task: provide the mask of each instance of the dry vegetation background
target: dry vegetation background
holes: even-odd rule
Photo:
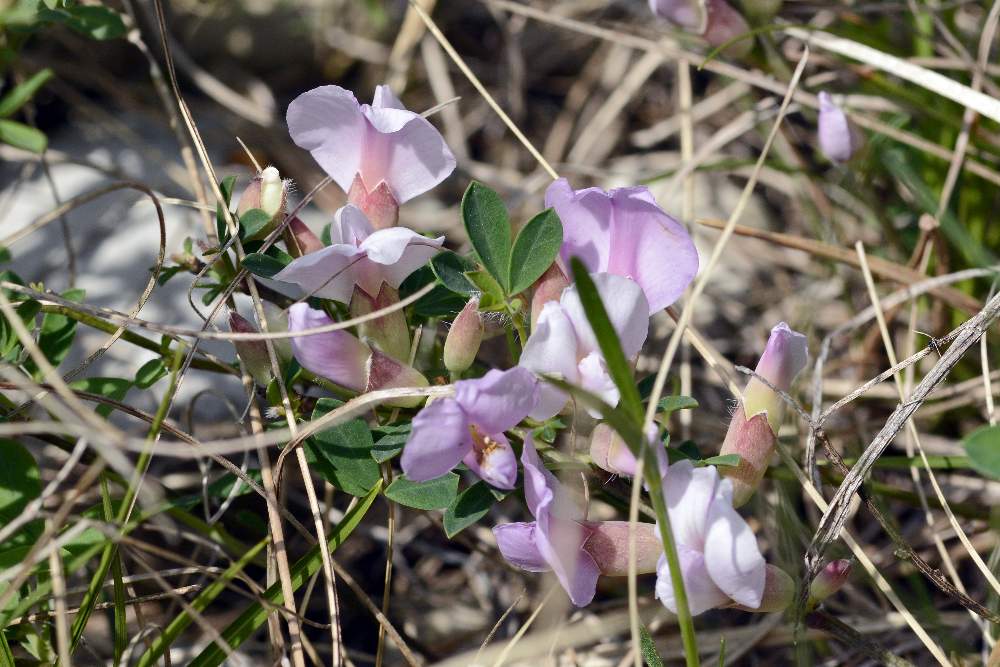
[[[411,110],[446,105],[432,116],[458,159],[458,170],[440,187],[405,207],[405,225],[444,235],[452,249],[467,250],[457,204],[471,178],[500,191],[517,221],[537,212],[550,177],[461,70],[467,66],[542,157],[577,187],[648,184],[666,210],[689,225],[705,265],[718,243],[726,242],[692,316],[696,345],[681,349],[668,385],[699,400],[700,408],[674,417],[673,434],[713,453],[725,434],[733,387],[745,382],[737,365],[753,366],[772,325],[781,319],[808,335],[813,361],[823,352],[821,372],[804,372],[792,396],[814,417],[846,395],[854,397],[824,420],[825,441],[852,465],[891,416],[900,398],[891,374],[859,396],[853,390],[915,352],[927,351],[899,372],[900,390],[908,394],[948,348],[929,346],[977,313],[992,294],[1000,227],[1000,127],[948,96],[817,43],[810,49],[779,25],[812,26],[903,59],[996,97],[1000,80],[992,51],[998,11],[993,3],[942,0],[742,3],[759,32],[752,53],[737,59],[721,54],[702,67],[707,46],[653,18],[641,0],[419,0],[464,63],[460,68],[406,2],[369,0],[202,2],[164,2],[168,39],[183,96],[218,177],[237,174],[239,191],[253,172],[240,137],[256,160],[295,180],[298,200],[324,176],[308,154],[291,144],[283,119],[288,101],[309,88],[335,82],[367,101],[377,83],[389,83]],[[47,66],[56,73],[20,116],[50,137],[44,156],[0,145],[0,241],[13,255],[6,267],[49,290],[85,289],[87,304],[130,312],[157,261],[158,226],[149,197],[124,188],[85,202],[75,198],[125,180],[154,191],[163,209],[168,266],[188,238],[203,238],[215,201],[166,76],[155,6],[145,0],[110,2],[130,28],[125,38],[95,42],[56,24],[37,32],[6,62],[8,86]],[[397,508],[392,522],[381,498],[336,553],[343,643],[353,664],[372,664],[381,638],[376,608],[419,663],[597,665],[631,664],[626,580],[603,579],[596,603],[577,611],[549,593],[553,580],[513,570],[498,557],[490,526],[526,514],[512,497],[454,540],[445,539],[439,513]],[[829,553],[846,558],[866,553],[873,571],[856,561],[851,582],[824,609],[847,628],[808,628],[793,615],[712,611],[696,619],[704,663],[872,665],[871,640],[912,664],[984,664],[996,630],[935,585],[863,506],[846,523],[852,544],[835,540]],[[926,399],[866,480],[868,495],[903,543],[994,615],[1000,611],[995,507],[1000,485],[966,459],[962,438],[994,419],[999,337],[993,327]],[[127,650],[132,662],[187,603],[268,532],[263,500],[253,491],[234,498],[204,490],[225,473],[217,460],[175,455],[176,432],[168,429],[157,448],[144,485],[163,498],[193,500],[144,524],[120,545],[129,600]],[[770,559],[797,577],[822,512],[796,475],[806,458],[808,422],[793,417],[780,434],[791,461],[777,462],[749,514]],[[208,371],[214,354],[228,364],[234,353],[226,341],[207,341],[182,380],[165,424],[204,441],[245,435],[245,394],[238,375]],[[71,526],[101,501],[96,480],[81,488],[96,448],[74,453],[75,438],[53,432],[17,436],[39,462],[42,486],[54,482],[36,516]],[[186,665],[255,598],[266,575],[255,562],[169,647],[170,664]],[[48,596],[5,632],[21,664],[37,663],[25,647],[50,639],[58,614],[78,605],[96,560],[59,579],[66,595]],[[817,151],[816,93],[835,92],[867,139],[851,164],[833,166]],[[163,325],[201,327],[186,298],[194,277],[183,272],[152,293],[140,317]],[[300,590],[298,601],[312,661],[328,665],[332,651],[321,573]],[[108,664],[114,654],[110,592],[92,616],[74,657],[77,664]],[[642,577],[639,610],[664,660],[677,663],[682,649],[675,625]],[[158,352],[119,340],[78,377],[131,377]],[[148,390],[132,389],[122,399],[140,415],[116,412],[109,423],[140,439],[167,388],[163,379]],[[730,239],[718,232],[738,205],[800,61],[805,67]],[[296,465],[287,465],[281,503],[310,533],[312,516]],[[319,191],[301,215],[318,232],[345,197],[334,184]],[[106,341],[109,332],[82,325],[60,372],[73,370]],[[640,376],[654,373],[675,322],[660,314],[638,367]],[[229,664],[272,664],[269,636],[264,629],[238,647]],[[819,441],[817,474],[828,502],[842,478]],[[322,500],[330,526],[342,520],[350,498],[327,487]],[[262,463],[251,446],[223,456],[254,475]],[[2,392],[6,413],[34,392],[18,392],[7,365]],[[286,550],[295,558],[312,545],[286,521]],[[627,504],[628,484],[602,478],[605,498]],[[383,664],[408,664],[397,641],[384,641]],[[871,301],[878,294],[893,350],[888,352]],[[382,594],[390,541],[393,567],[388,598]],[[59,420],[59,412],[35,405],[27,414]],[[159,344],[159,334],[132,327],[132,333]]]

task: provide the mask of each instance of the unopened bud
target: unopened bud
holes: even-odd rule
[[[285,244],[289,254],[295,258],[323,249],[325,247],[319,237],[303,222],[296,216],[290,220],[285,230],[284,236]]]
[[[417,370],[381,352],[374,347],[367,363],[367,379],[366,392],[384,389],[407,387],[423,387],[429,384],[426,378]],[[388,406],[410,408],[417,407],[425,397],[417,396],[415,397],[404,397],[386,402]]]
[[[795,594],[795,583],[784,570],[768,563],[765,570],[765,580],[761,603],[757,608],[751,608],[736,604],[730,606],[731,608],[758,613],[768,613],[784,611],[792,602]]]
[[[484,330],[482,318],[479,312],[479,297],[472,297],[453,322],[445,341],[443,354],[444,366],[453,373],[460,373],[468,369],[474,361],[478,353],[482,341]]]
[[[636,475],[637,465],[636,458],[618,433],[606,423],[600,423],[595,428],[591,436],[590,449],[591,458],[594,464],[603,469],[614,474],[632,476]]]
[[[394,227],[398,222],[399,205],[385,181],[378,183],[374,190],[369,191],[359,172],[355,177],[348,192],[348,202],[358,207],[366,216],[376,230]]]
[[[843,110],[834,101],[831,95],[823,91],[818,94],[819,105],[818,132],[819,146],[824,155],[832,162],[839,164],[849,161],[862,142],[862,135],[853,127]]]
[[[602,575],[609,576],[627,576],[629,569],[629,521],[603,521],[601,522],[585,522],[584,526],[591,533],[582,546],[592,556]],[[635,523],[635,539],[636,573],[643,574],[656,572],[658,559],[664,552],[655,523]]]
[[[558,301],[566,287],[570,284],[568,279],[559,265],[558,258],[542,275],[534,284],[534,291],[531,304],[531,325],[533,330],[545,304],[551,301]]]
[[[284,215],[287,192],[287,182],[282,180],[277,169],[273,167],[267,167],[254,178],[242,193],[236,213],[241,217],[249,211],[255,209],[263,210],[270,218],[270,222],[254,234],[250,240],[263,238],[271,232]]]
[[[828,563],[812,582],[810,586],[809,602],[810,606],[814,606],[839,591],[848,580],[851,570],[851,562],[845,558]]]
[[[248,372],[256,383],[265,386],[271,381],[271,366],[265,342],[261,340],[234,340],[233,342],[239,356]],[[259,333],[256,327],[249,321],[234,311],[230,311],[229,328],[235,333]]]
[[[754,372],[775,388],[769,386],[756,377],[751,378],[743,394],[741,403],[736,407],[721,451],[722,455],[737,454],[742,458],[739,466],[722,468],[722,473],[734,481],[734,506],[739,506],[748,501],[763,477],[776,444],[776,437],[784,411],[784,401],[774,390],[787,391],[796,376],[807,364],[808,354],[805,336],[790,329],[786,323],[782,322],[773,328],[765,350]]]
[[[744,17],[724,0],[649,0],[650,7],[653,12],[688,32],[701,36],[712,46],[719,46],[750,31],[749,27]],[[752,40],[748,38],[733,44],[727,51],[730,56],[739,57],[747,54],[753,46]]]

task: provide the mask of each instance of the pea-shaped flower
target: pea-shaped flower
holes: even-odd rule
[[[589,271],[613,274],[630,278],[642,288],[651,314],[669,306],[677,300],[697,273],[699,261],[693,241],[683,226],[660,208],[647,187],[627,187],[605,191],[599,188],[588,188],[574,191],[564,178],[551,183],[546,192],[545,205],[555,209],[565,232],[560,256],[567,261],[573,256],[580,258]]]
[[[750,609],[758,609],[764,599],[767,566],[758,547],[756,538],[746,521],[734,510],[732,501],[733,489],[731,480],[721,479],[715,466],[695,468],[689,460],[670,465],[663,479],[663,490],[690,611],[695,615],[716,607],[737,604]],[[658,564],[656,594],[667,609],[676,612],[676,602],[666,557],[662,556]]]
[[[400,204],[433,188],[452,172],[456,163],[442,136],[428,120],[404,107],[387,86],[377,86],[372,105],[360,104],[351,92],[338,86],[329,85],[316,88],[300,95],[288,107],[287,122],[292,139],[299,146],[309,151],[324,170],[349,195],[349,199],[367,213],[377,229],[395,225]]]
[[[834,101],[831,95],[823,91],[818,94],[819,103],[818,132],[819,146],[824,155],[832,162],[839,164],[849,161],[861,143],[861,137],[851,124],[843,110]]]
[[[616,405],[620,397],[618,390],[609,374],[594,334],[584,312],[576,286],[572,285],[564,291],[559,301],[551,301],[544,306],[534,330],[526,342],[519,365],[541,375],[552,375],[595,393],[612,405]],[[604,273],[593,275],[595,285],[627,358],[637,355],[647,337],[649,321],[649,306],[642,290],[636,282],[621,276]],[[541,397],[530,417],[541,420],[550,418],[563,409],[568,400],[567,394],[545,382],[541,389]]]
[[[454,397],[434,400],[414,417],[411,432],[401,458],[402,469],[409,479],[420,482],[439,477],[463,462],[482,479],[497,488],[513,489],[517,476],[516,457],[504,432],[519,424],[534,407],[539,395],[538,381],[528,370],[516,367],[505,371],[493,369],[481,378],[456,382]]]

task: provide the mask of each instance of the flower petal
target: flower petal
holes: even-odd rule
[[[317,162],[344,191],[348,190],[355,175],[361,167],[366,131],[365,118],[353,93],[338,86],[329,85],[316,88],[300,95],[288,106],[287,123],[291,137],[297,145],[309,151]]]
[[[393,227],[377,231],[362,242],[361,247],[367,254],[369,260],[381,266],[380,272],[383,280],[394,288],[398,288],[407,277],[425,264],[434,256],[439,253],[444,241],[444,236],[433,239],[427,238],[409,229],[402,227]]]
[[[835,163],[842,163],[850,160],[854,151],[854,143],[849,122],[844,112],[827,92],[821,91],[818,96],[820,108],[818,119],[818,137],[821,150],[828,159]]]
[[[510,490],[514,488],[517,480],[517,458],[506,437],[501,433],[488,436],[473,436],[474,447],[463,458],[463,462],[477,475],[489,484],[500,489]]]
[[[386,108],[405,109],[405,107],[392,91],[388,85],[377,85],[375,91],[372,107],[377,108]]]
[[[530,512],[537,518],[547,516],[555,499],[555,491],[558,486],[558,482],[553,474],[545,468],[534,446],[532,438],[528,435],[525,439],[521,457],[524,473],[524,494]]]
[[[535,535],[537,528],[537,522],[518,522],[494,526],[493,531],[501,555],[510,563],[518,568],[533,572],[540,572],[549,570],[550,568],[539,550],[535,541]]]
[[[364,240],[374,233],[374,228],[362,210],[353,204],[347,204],[336,210],[330,232],[331,238],[331,245],[344,244],[355,246],[360,246]]]
[[[559,302],[549,302],[543,308],[535,328],[526,343],[519,362],[520,366],[528,369],[539,375],[555,375],[571,383],[577,382],[579,378],[577,362],[577,340],[574,328]],[[537,405],[529,414],[534,420],[545,420],[551,418],[565,406],[569,396],[543,380],[540,384],[540,393]]]
[[[590,188],[574,191],[565,178],[560,178],[548,186],[545,196],[545,206],[555,210],[563,226],[564,238],[560,253],[564,261],[568,262],[570,257],[577,256],[591,272],[606,271],[611,248],[612,218],[611,201],[600,188]]]
[[[536,535],[537,544],[573,604],[578,607],[586,606],[593,600],[600,571],[592,556],[582,548],[589,536],[589,530],[577,522],[550,518],[548,522],[539,521],[540,530]]]
[[[668,510],[671,526],[675,542],[688,548],[699,551],[703,549],[709,509],[715,497],[719,478],[717,469],[712,466],[697,468],[689,461],[685,460],[670,465],[662,481],[665,503]]]
[[[688,30],[700,30],[704,17],[704,11],[697,0],[649,0],[650,9],[654,13]]]
[[[760,606],[764,589],[766,570],[766,563],[760,552],[756,537],[747,523],[732,507],[732,486],[730,480],[722,480],[707,515],[707,529],[704,549],[706,570],[717,586],[736,602],[751,609]]]
[[[765,379],[781,391],[788,391],[797,374],[804,369],[808,362],[808,351],[807,340],[804,335],[790,329],[786,323],[781,322],[772,329],[766,348],[756,367],[756,373]],[[784,401],[772,389],[755,377],[751,377],[743,394],[743,405],[748,419],[765,411],[774,434],[778,432],[784,409]]]
[[[413,481],[420,482],[436,478],[452,470],[473,447],[465,413],[454,399],[444,398],[432,402],[421,410],[413,419],[411,433],[404,448],[401,459],[401,466],[407,477]]]
[[[480,378],[473,380],[460,381],[455,384],[455,398],[465,411],[471,423],[477,425],[485,434],[499,434],[514,427],[524,419],[535,406],[539,396],[539,381],[527,368],[515,367],[505,371],[493,369]]]
[[[598,273],[591,276],[613,327],[618,335],[626,357],[632,357],[638,354],[648,334],[649,316],[649,306],[640,286],[633,281],[621,276],[605,273]],[[582,356],[599,350],[596,339],[584,312],[576,285],[571,285],[562,295],[560,302],[576,333],[579,341],[578,353]]]
[[[691,238],[683,226],[659,207],[646,187],[619,188],[611,192],[614,215],[614,233],[611,240],[611,253],[606,272],[631,278],[642,288],[652,314],[674,303],[681,295],[696,275],[699,264],[697,251]]]
[[[355,285],[358,281],[359,264],[365,261],[362,252],[353,245],[337,244],[302,256],[292,261],[274,276],[275,280],[296,284],[307,294],[338,301],[345,303],[349,302]]]
[[[578,366],[580,374],[582,388],[597,395],[613,407],[617,405],[620,397],[618,389],[608,372],[605,361],[599,352],[592,352],[579,362]],[[588,409],[588,413],[595,418],[600,418],[600,411]]]
[[[420,115],[403,109],[382,107],[367,107],[362,110],[368,122],[366,137],[366,150],[361,169],[362,176],[369,191],[374,190],[382,180],[387,183],[396,201],[400,204],[431,189],[446,178],[455,169],[456,161],[441,135],[433,125]]]
[[[678,545],[678,558],[690,613],[696,615],[728,603],[729,599],[726,595],[713,581],[706,568],[703,553]],[[657,567],[657,577],[655,589],[656,597],[674,614],[677,610],[675,596],[666,555],[661,555]]]
[[[294,355],[303,368],[328,379],[344,387],[357,391],[363,391],[366,383],[366,363],[372,351],[365,344],[343,329],[329,332],[291,338],[291,344]],[[288,331],[293,332],[305,330],[331,324],[332,320],[322,311],[313,309],[303,302],[292,306],[288,311]]]

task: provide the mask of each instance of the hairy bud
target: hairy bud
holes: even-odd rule
[[[234,340],[233,342],[239,356],[248,372],[257,384],[265,386],[271,381],[271,368],[266,346],[264,340]],[[259,333],[257,328],[252,323],[235,311],[231,311],[229,317],[230,330],[235,333]]]
[[[851,562],[845,558],[829,562],[810,584],[809,602],[810,606],[814,606],[839,591],[849,578],[851,570]]]
[[[595,428],[591,436],[590,449],[591,458],[594,464],[603,469],[614,474],[631,476],[635,475],[638,467],[636,459],[625,442],[617,432],[606,423],[600,423]]]
[[[250,240],[261,239],[271,232],[284,215],[286,202],[288,182],[281,179],[278,170],[273,167],[267,167],[258,174],[245,189],[241,195],[237,211],[238,216],[242,217],[247,212],[254,209],[260,209],[270,216],[270,222],[254,234]]]
[[[445,341],[443,355],[445,367],[453,373],[460,373],[468,369],[474,361],[478,353],[483,338],[484,328],[482,318],[479,312],[479,297],[472,297],[453,322]]]
[[[289,254],[295,258],[323,249],[325,247],[319,237],[303,222],[296,216],[291,219],[285,230],[284,235],[285,244]]]

